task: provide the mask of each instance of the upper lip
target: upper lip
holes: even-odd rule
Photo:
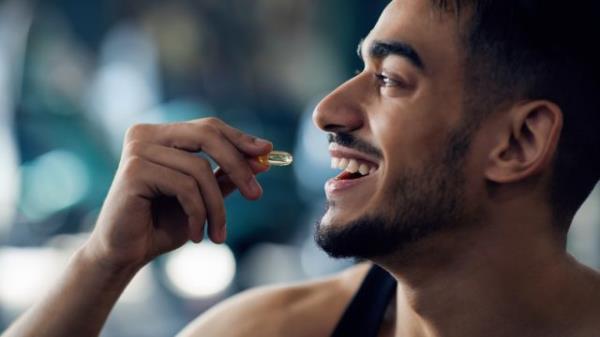
[[[341,158],[355,159],[364,161],[368,162],[372,164],[377,168],[379,167],[379,160],[374,157],[359,151],[340,145],[336,143],[330,143],[329,150],[332,157]]]

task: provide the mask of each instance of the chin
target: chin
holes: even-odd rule
[[[319,226],[324,228],[327,227],[337,228],[347,226],[352,223],[353,223],[358,219],[363,218],[368,216],[368,210],[375,208],[364,205],[359,209],[355,207],[351,207],[347,206],[342,203],[329,200],[328,199],[325,213],[319,221]]]
[[[430,174],[425,176],[411,176],[395,184],[395,195],[377,207],[374,202],[365,202],[360,209],[351,209],[339,207],[339,203],[330,203],[325,214],[315,225],[315,242],[333,258],[353,258],[374,260],[399,255],[404,255],[417,243],[444,229],[453,229],[466,221],[462,188],[462,180],[459,175]]]
[[[361,215],[353,216],[337,208],[333,205],[329,205],[327,211],[320,220],[315,223],[315,241],[329,256],[336,258],[353,258],[368,259],[382,255],[386,255],[393,250],[397,242],[385,237],[391,232],[388,227],[389,223],[375,216]]]
[[[316,222],[315,226],[316,236],[320,233],[334,233],[346,230],[354,225],[358,217],[353,218],[348,214],[344,214],[338,210],[332,210],[330,207],[327,212]]]

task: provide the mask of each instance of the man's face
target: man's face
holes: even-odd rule
[[[361,168],[363,173],[370,171],[369,175],[343,173],[325,184],[329,208],[317,226],[316,241],[333,256],[375,257],[392,253],[405,245],[460,221],[463,215],[464,170],[463,166],[472,128],[463,117],[463,66],[455,17],[433,9],[429,0],[397,0],[390,3],[371,32],[361,45],[360,50],[365,66],[362,72],[338,88],[323,100],[316,109],[313,117],[318,126],[332,135],[331,153],[335,163]]]

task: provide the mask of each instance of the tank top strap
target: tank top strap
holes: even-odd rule
[[[397,284],[395,279],[387,272],[378,266],[374,264],[367,274],[360,287],[349,304],[334,331],[331,337],[377,337],[378,332],[389,302],[393,296]]]

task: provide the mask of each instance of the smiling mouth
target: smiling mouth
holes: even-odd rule
[[[332,157],[331,162],[331,167],[334,168],[340,169],[343,171],[333,179],[338,180],[350,180],[362,178],[371,175],[377,171],[378,167],[377,165],[371,162],[353,158],[336,157]]]

